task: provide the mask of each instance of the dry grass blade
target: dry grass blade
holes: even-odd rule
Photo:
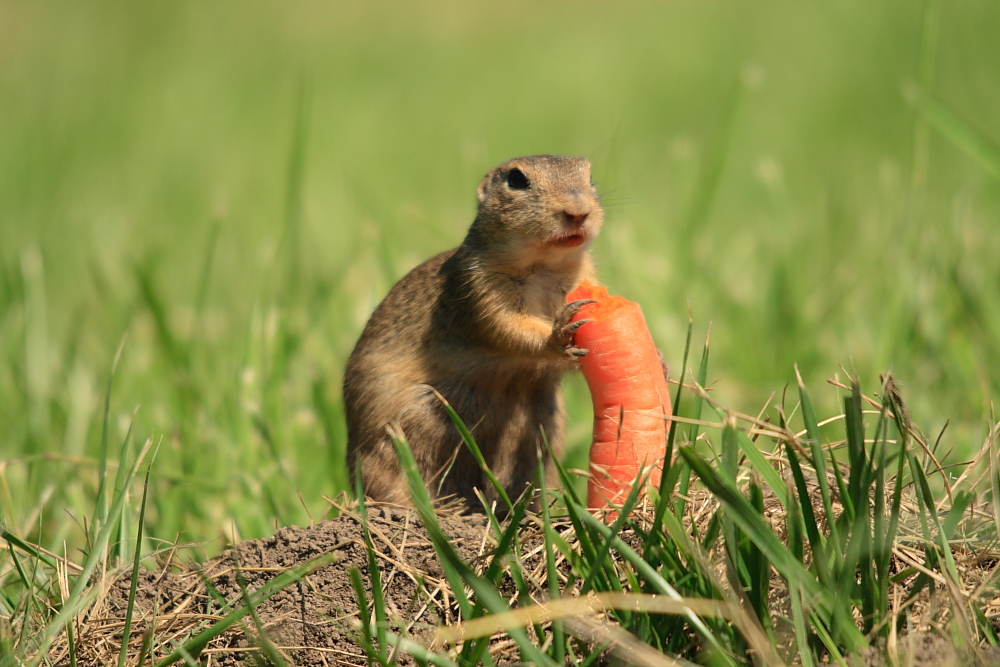
[[[606,646],[606,650],[627,665],[634,665],[638,667],[689,667],[690,663],[678,661],[660,652],[640,641],[633,635],[617,625],[595,619],[575,618],[564,621],[570,633],[591,645]]]
[[[579,597],[564,598],[480,618],[452,626],[438,628],[435,633],[435,644],[452,643],[492,635],[498,632],[574,617],[591,615],[612,610],[623,610],[659,614],[685,615],[691,613],[703,616],[722,618],[732,622],[740,621],[740,612],[726,602],[709,599],[689,598],[675,599],[660,595],[611,592],[602,592]]]
[[[97,586],[88,587],[91,583],[90,578],[99,564],[103,564],[103,552],[109,541],[114,527],[114,521],[109,521],[101,529],[86,562],[71,591],[69,601],[47,625],[41,635],[37,651],[29,664],[36,664],[44,658],[46,652],[58,633],[62,632],[67,624],[86,608],[99,591]],[[121,491],[115,496],[109,517],[120,516],[124,511],[127,489],[153,444],[153,438],[149,437],[138,454],[129,472],[125,474],[121,486]]]

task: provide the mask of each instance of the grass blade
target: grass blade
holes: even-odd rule
[[[390,433],[404,476],[407,481],[411,498],[429,533],[440,538],[442,550],[450,555],[453,549],[441,530],[433,509],[433,504],[426,487],[421,477],[411,450],[400,432],[394,430],[390,427]],[[467,595],[460,570],[454,563],[454,558],[447,558],[439,553],[441,564],[464,618],[472,618],[473,607]],[[435,543],[435,550],[439,545]]]
[[[119,464],[114,487],[114,495],[126,494],[128,486],[125,482],[127,470],[125,463],[128,459],[128,453],[134,424],[138,410],[138,405],[134,411],[119,454]],[[126,559],[127,549],[127,536],[122,534],[126,523],[124,519],[126,515],[124,512],[111,517],[110,523],[116,526],[118,534],[117,545],[113,562],[121,562]]]
[[[707,381],[707,370],[710,348],[711,327],[709,327],[706,337],[704,345],[697,378],[697,386],[703,390]],[[700,393],[696,393],[694,401],[694,405],[692,413],[692,419],[696,421],[700,419],[704,399]],[[693,445],[697,440],[700,428],[698,424],[695,423],[690,425],[688,433],[688,441]]]
[[[927,95],[921,90],[915,88],[908,91],[917,109],[931,125],[954,145],[964,152],[994,177],[1000,179],[1000,147],[983,133],[956,115],[951,109]]]
[[[560,596],[560,584],[555,559],[554,529],[552,523],[543,457],[539,453],[538,460],[539,481],[541,493],[541,504],[545,544],[548,593],[548,600],[557,600]],[[553,638],[552,651],[552,657],[555,663],[563,666],[566,662],[565,633],[561,621],[554,621],[552,627]]]
[[[722,510],[722,530],[724,537],[726,574],[731,588],[736,594],[741,603],[746,606],[746,592],[749,585],[750,576],[740,550],[740,531],[727,508]],[[726,482],[736,488],[738,474],[739,452],[736,435],[737,429],[735,419],[732,415],[727,415],[722,435],[722,462],[719,471],[725,475]],[[746,652],[745,642],[739,637],[734,650],[738,654]]]
[[[372,588],[372,596],[376,619],[376,634],[377,644],[376,649],[378,662],[385,666],[388,662],[386,629],[387,631],[387,619],[385,607],[385,597],[382,584],[380,568],[376,556],[375,547],[370,533],[366,500],[360,460],[358,463],[355,477],[356,487],[356,492],[359,504],[358,512],[361,523],[368,559],[369,572]],[[363,619],[363,623],[368,623],[367,613]],[[363,589],[359,589],[359,594],[363,594]]]
[[[636,479],[611,529],[611,536],[617,536],[620,532],[628,518],[638,502],[641,489],[645,486],[647,476],[641,473]],[[610,553],[612,543],[611,539],[604,539],[601,547],[594,559],[589,562],[590,570],[580,590],[580,594],[583,595],[590,591],[594,583],[597,572],[603,570],[606,560]]]
[[[998,538],[1000,538],[1000,455],[998,455],[998,445],[1000,445],[1000,424],[997,424],[992,430],[989,438],[990,480],[991,493],[992,497],[993,515]]]
[[[789,591],[796,642],[799,650],[798,655],[803,667],[813,667],[814,663],[810,639],[811,633],[807,624],[802,602],[802,591],[800,587],[789,582]]]
[[[132,267],[139,287],[139,293],[153,318],[158,339],[169,361],[174,365],[177,370],[190,370],[190,351],[187,345],[176,337],[171,328],[167,308],[156,288],[150,269],[141,264],[137,263]],[[181,385],[177,387],[182,391],[190,391],[194,387],[189,384]]]
[[[464,592],[465,584],[472,588],[481,604],[492,613],[499,613],[509,608],[506,602],[493,585],[481,577],[463,560],[440,527],[428,493],[409,446],[396,429],[390,427],[390,433],[415,506],[423,522],[461,609],[464,619],[473,618],[472,606]],[[555,663],[532,642],[523,629],[512,630],[508,633],[518,644],[524,657],[538,665],[546,667],[556,667]]]
[[[867,502],[867,489],[862,489],[867,460],[864,439],[864,428],[862,408],[862,399],[860,385],[857,379],[852,379],[852,388],[850,396],[844,398],[845,429],[848,446],[849,479],[848,494],[851,498],[853,506],[857,509]]]
[[[478,445],[464,422],[446,399],[435,388],[427,386],[444,406],[451,420],[458,430],[467,446],[479,465],[482,472],[486,475],[505,504],[509,513],[513,511],[513,504],[507,492],[489,467]]]
[[[348,572],[358,605],[359,610],[358,614],[361,632],[360,636],[354,637],[367,653],[369,665],[377,661],[377,654],[372,644],[372,638],[369,606],[360,570],[356,567],[349,567]]]
[[[692,414],[692,420],[700,420],[703,403],[703,398],[700,392],[704,390],[707,380],[707,370],[710,348],[711,324],[707,331],[697,379],[697,385],[700,389],[695,396]],[[667,488],[672,495],[675,482],[679,479],[680,483],[680,489],[675,507],[675,514],[679,519],[683,516],[686,505],[685,499],[688,494],[690,479],[690,470],[683,467],[677,467],[673,480],[668,482]],[[695,423],[690,426],[688,433],[688,440],[692,446],[696,444],[700,427]]]
[[[20,633],[18,644],[23,645],[31,624],[30,619],[32,611],[36,611],[41,612],[42,608],[37,599],[34,577],[28,575],[22,564],[10,544],[8,547],[16,570],[21,581],[27,592],[27,600],[24,606],[24,617],[21,624]]]
[[[679,414],[683,387],[683,381],[687,371],[687,365],[693,333],[693,316],[689,308],[689,320],[681,366],[680,378],[672,406],[673,414]],[[668,433],[666,454],[661,479],[660,493],[662,498],[670,497],[664,484],[668,476],[672,465],[675,435],[678,422],[671,420]],[[654,526],[658,526],[659,522],[654,519]],[[657,508],[659,514],[661,508]]]
[[[874,568],[872,575],[876,582],[877,590],[873,612],[873,623],[880,623],[889,612],[889,581],[888,572],[892,559],[891,549],[894,542],[894,535],[890,535],[887,523],[887,511],[885,500],[889,445],[885,435],[888,428],[887,409],[883,406],[874,434],[874,446],[872,459],[878,458],[877,468],[874,468],[875,484],[872,541]],[[882,634],[887,636],[889,628],[887,624]]]
[[[139,568],[141,560],[141,545],[148,495],[149,481],[152,464],[155,459],[155,450],[147,468],[144,484],[136,537],[136,543],[129,595],[125,617],[121,649],[119,656],[118,667],[124,667],[127,655],[127,648],[130,640],[132,619],[137,588]]]
[[[504,572],[503,565],[507,555],[511,553],[516,561],[516,543],[518,530],[533,496],[533,489],[529,487],[528,491],[520,497],[514,508],[506,530],[501,531],[498,522],[494,527],[499,540],[484,579],[495,587],[498,586]],[[471,644],[466,644],[462,651],[463,663],[477,665],[485,657],[484,653],[489,645],[489,640],[479,640]],[[531,599],[527,584],[519,568],[511,567],[509,571],[518,591],[518,599],[521,604],[529,604]],[[477,617],[483,614],[484,606],[478,601],[472,613]],[[537,636],[543,636],[540,631]]]
[[[832,542],[836,546],[832,550],[834,560],[839,571],[841,563],[840,549],[844,547],[840,539],[836,518],[833,511],[832,497],[827,480],[825,457],[822,445],[822,439],[812,402],[798,369],[796,365],[795,371],[798,384],[802,409],[802,416],[806,429],[812,455],[812,463],[816,473]]]
[[[643,551],[648,551],[651,542],[660,534],[664,513],[668,508],[672,494],[672,489],[677,479],[673,472],[674,445],[678,421],[671,419],[668,429],[666,449],[654,517]],[[672,405],[673,414],[679,414],[683,387],[683,381],[687,371],[687,365],[693,333],[693,317],[689,306],[689,320],[681,366],[680,378]]]
[[[0,537],[7,541],[10,546],[15,546],[32,557],[37,559],[53,570],[57,569],[57,563],[48,555],[41,551],[34,545],[23,540],[9,531],[5,527],[0,533]]]
[[[114,377],[128,336],[127,332],[123,337],[114,356],[105,394],[98,472],[99,487],[97,497],[95,515],[92,521],[89,541],[93,544],[101,527],[106,523],[109,510],[107,490],[107,468],[110,427],[110,402]]]
[[[793,559],[787,549],[770,528],[751,506],[749,502],[730,480],[721,476],[689,446],[685,445],[678,450],[709,490],[729,508],[732,517],[775,565],[783,576],[789,579],[799,579],[807,595],[822,599],[828,596],[826,592],[799,562]],[[833,600],[826,599],[827,607]]]
[[[277,648],[271,640],[257,612],[257,605],[252,596],[249,594],[243,572],[237,557],[237,550],[233,549],[232,557],[236,578],[244,605],[248,611],[254,623],[262,651],[274,667],[286,667],[286,663],[280,654]]]
[[[917,494],[921,499],[926,515],[930,517],[937,530],[937,542],[942,551],[949,576],[956,582],[961,581],[951,548],[948,543],[948,538],[941,523],[932,491],[924,469],[919,464],[912,453],[908,453],[911,471],[913,472]]]
[[[124,510],[124,503],[127,495],[125,491],[132,482],[138,470],[153,444],[153,438],[149,437],[123,481],[122,490],[116,495],[108,516],[112,518],[100,530],[82,569],[70,593],[69,600],[43,630],[38,645],[38,652],[30,664],[38,664],[57,634],[88,604],[90,599],[97,591],[91,590],[88,595],[87,588],[91,576],[101,561],[102,554],[111,536],[116,522],[112,517],[119,517]]]
[[[750,541],[743,557],[750,575],[748,597],[752,608],[756,615],[758,623],[764,628],[771,628],[771,619],[768,610],[768,602],[770,587],[771,566],[763,552]],[[765,514],[763,489],[755,478],[751,481],[750,492],[750,503],[762,518]]]
[[[797,508],[802,510],[796,514],[801,517],[804,530],[808,537],[819,579],[826,586],[832,585],[827,564],[826,547],[826,541],[819,531],[809,492],[798,458],[795,447],[789,441],[786,445],[786,455],[793,477],[798,495],[797,499],[790,497],[789,507],[795,504]],[[803,562],[803,558],[798,558],[798,562]]]
[[[787,507],[789,500],[787,493],[787,485],[777,470],[769,463],[755,443],[751,440],[743,430],[736,428],[734,419],[734,429],[737,443],[751,464],[753,469],[763,478],[782,505]]]

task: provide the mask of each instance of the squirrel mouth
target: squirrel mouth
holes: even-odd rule
[[[572,233],[559,235],[550,239],[550,244],[562,247],[576,247],[581,245],[588,240],[588,235],[583,232],[574,232]]]

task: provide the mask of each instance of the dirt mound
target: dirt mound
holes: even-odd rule
[[[263,651],[273,651],[289,665],[367,665],[366,655],[359,644],[359,601],[351,582],[351,570],[358,569],[368,605],[372,598],[368,556],[359,515],[343,507],[341,517],[306,528],[281,528],[270,538],[246,541],[208,563],[169,566],[140,574],[129,647],[130,664],[140,664],[139,653],[151,651],[144,664],[154,664],[206,629],[214,626],[233,609],[245,609],[247,601],[285,572],[324,555],[334,554],[335,562],[317,569],[256,605],[253,614],[247,614],[199,648],[202,661],[209,665],[234,666],[271,663],[260,659]],[[392,631],[427,645],[432,628],[458,621],[459,610],[426,530],[413,509],[377,504],[367,513]],[[74,632],[79,666],[116,664],[122,640],[131,579],[128,571],[109,576],[109,588],[99,594],[93,607],[75,621]],[[482,572],[496,544],[484,516],[440,511],[441,526],[463,558]],[[957,667],[968,663],[957,658],[950,642],[926,631],[912,639],[901,637],[896,650],[904,663],[916,667]],[[544,597],[545,570],[544,541],[537,533],[536,523],[528,519],[522,526],[520,558],[532,587]],[[885,646],[876,646],[851,659],[851,667],[885,667],[889,663]],[[516,647],[510,639],[500,638],[489,647],[497,666],[517,658]],[[69,665],[69,645],[63,642],[49,653],[50,664]],[[568,582],[562,596],[572,595],[581,583],[570,575],[565,559],[558,566]],[[606,643],[599,635],[589,636],[585,624],[570,633],[589,645]],[[510,579],[501,582],[501,591],[516,605],[516,588]],[[977,664],[1000,667],[1000,653],[985,654]],[[620,536],[634,548],[641,549],[639,535],[628,530]],[[556,526],[573,543],[567,524]],[[397,662],[411,666],[414,660],[404,654]],[[782,588],[776,574],[775,593]]]
[[[257,605],[256,614],[267,638],[288,663],[306,667],[336,664],[366,664],[364,653],[354,638],[359,605],[349,574],[352,567],[360,570],[369,602],[371,598],[368,559],[360,521],[357,515],[346,511],[341,517],[307,528],[281,528],[271,538],[246,541],[214,560],[179,571],[144,572],[139,580],[129,654],[138,655],[145,634],[152,629],[154,662],[173,651],[170,640],[183,641],[226,614],[222,601],[234,608],[287,569],[335,551],[338,559]],[[420,636],[437,625],[456,619],[457,608],[425,528],[414,511],[394,506],[377,506],[369,510],[371,532],[381,570],[388,614],[406,622],[394,630]],[[101,665],[116,662],[121,641],[130,583],[128,574],[116,580],[100,608],[95,608],[77,630],[79,665]],[[210,642],[201,655],[210,655],[212,665],[245,665],[262,650],[261,632],[249,614]],[[465,560],[474,563],[492,547],[484,516],[441,515],[441,526]],[[68,666],[68,656],[61,655],[53,662]]]

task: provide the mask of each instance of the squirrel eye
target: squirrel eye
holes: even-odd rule
[[[515,168],[510,170],[507,176],[507,184],[511,189],[522,190],[529,188],[530,182],[524,173],[519,168]]]

